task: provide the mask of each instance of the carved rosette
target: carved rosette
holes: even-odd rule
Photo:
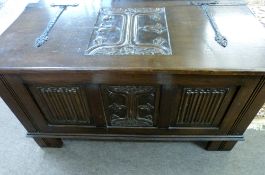
[[[85,51],[85,55],[171,55],[172,53],[171,49],[167,23],[166,17],[165,8],[104,8],[100,10],[98,18],[90,40],[88,49]]]
[[[111,126],[130,127],[151,127],[156,124],[155,119],[155,105],[157,88],[150,86],[102,86],[102,90],[104,107],[105,114],[108,120],[108,124]]]

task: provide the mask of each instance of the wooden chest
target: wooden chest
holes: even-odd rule
[[[62,147],[62,138],[72,138],[118,140],[175,141],[201,141],[208,142],[207,150],[231,150],[237,141],[243,140],[243,134],[246,129],[265,100],[265,34],[264,30],[245,5],[225,4],[207,5],[207,14],[204,8],[204,4],[191,4],[185,1],[106,1],[87,1],[65,8],[61,6],[50,6],[48,0],[29,5],[18,19],[0,38],[0,91],[1,96],[27,130],[29,135],[42,147]],[[227,46],[223,47],[218,43],[215,35],[220,33],[227,38]],[[50,31],[46,27],[53,19],[54,23]],[[46,33],[50,37],[40,41]],[[214,27],[218,27],[218,33],[213,32]],[[211,25],[211,18],[215,24]]]

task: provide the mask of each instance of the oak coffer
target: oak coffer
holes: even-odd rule
[[[243,140],[244,132],[265,100],[265,31],[244,3],[237,1],[169,1],[157,0],[151,1],[104,0],[100,1],[68,1],[64,2],[44,1],[29,5],[22,14],[0,38],[0,95],[26,129],[31,137],[42,147],[61,147],[63,138],[119,140],[174,141],[200,141],[207,142],[207,150],[231,150],[237,141]]]

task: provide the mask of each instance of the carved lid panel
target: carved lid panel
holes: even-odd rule
[[[96,24],[90,40],[88,49],[85,52],[86,55],[170,55],[172,54],[166,17],[165,8],[104,8],[100,10]]]

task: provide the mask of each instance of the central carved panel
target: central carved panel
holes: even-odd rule
[[[105,113],[108,121],[108,125],[112,126],[131,127],[151,127],[156,125],[156,102],[158,98],[157,95],[157,88],[152,86],[102,86],[102,91],[104,106]]]
[[[88,49],[85,51],[85,55],[172,55],[166,17],[165,8],[104,8],[100,10],[96,24],[91,37]]]

